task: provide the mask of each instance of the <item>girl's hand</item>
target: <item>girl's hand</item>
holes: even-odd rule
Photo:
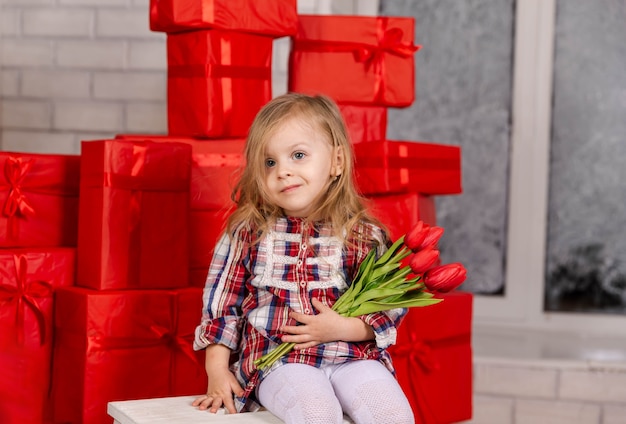
[[[229,370],[225,370],[225,372],[219,373],[209,376],[209,381],[207,394],[199,397],[193,401],[192,406],[196,406],[201,410],[208,410],[213,413],[217,412],[219,408],[223,406],[231,415],[237,412],[234,405],[233,394],[239,396],[243,395],[243,391],[236,378]]]
[[[201,411],[209,409],[211,413],[216,413],[220,407],[224,407],[228,412],[234,414],[236,410],[234,405],[233,394],[237,396],[242,396],[244,391],[239,384],[234,374],[230,371],[229,367],[230,349],[224,345],[216,344],[211,344],[205,350],[205,367],[208,379],[208,386],[206,394],[197,398],[193,401],[192,406],[198,407]]]
[[[343,317],[314,297],[311,302],[319,314],[314,315],[309,315],[291,311],[289,316],[301,324],[296,326],[282,326],[281,332],[289,333],[280,338],[284,342],[291,342],[296,343],[294,349],[303,349],[315,346],[321,343],[340,341],[359,341],[370,340],[374,338],[374,334],[371,327],[358,318],[353,318]]]

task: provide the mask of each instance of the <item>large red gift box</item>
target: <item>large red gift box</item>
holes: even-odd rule
[[[53,294],[57,288],[74,284],[75,258],[75,248],[20,248],[0,250],[0,329],[0,410],[0,415],[3,424],[42,423],[50,421],[49,393],[51,381],[50,373],[52,357],[53,333]]]
[[[31,247],[76,246],[77,228],[80,157],[71,155],[34,154],[26,153],[0,152],[0,247]]]
[[[146,288],[174,288],[188,285],[188,229],[191,146],[181,143],[160,143],[145,141],[115,140],[82,141],[81,178],[79,203],[77,285],[97,289]]]
[[[414,192],[431,195],[458,194],[462,192],[461,177],[461,148],[457,146],[420,142],[383,140],[383,141],[358,144],[354,145],[355,159],[355,174],[356,182],[361,192],[365,194],[382,194],[391,193]]]
[[[179,142],[189,144],[192,148],[191,182],[190,189],[190,212],[189,219],[190,269],[189,282],[191,286],[204,287],[215,244],[225,228],[225,224],[229,213],[234,205],[231,199],[231,193],[236,181],[237,174],[244,162],[243,152],[245,139],[199,140],[191,138],[151,135],[120,134],[115,138],[130,140],[148,140],[158,142]]]
[[[55,316],[56,336],[54,347],[53,387],[52,392],[55,422],[110,424],[111,419],[107,414],[107,403],[113,401],[199,394],[206,391],[207,383],[202,352],[194,352],[192,348],[193,334],[200,317],[202,306],[202,288],[190,288],[171,290],[146,290],[99,291],[76,287],[58,289],[56,301],[57,305]]]
[[[371,141],[378,141],[386,139],[388,108],[381,106],[365,106],[338,104],[339,108],[345,121],[349,136],[352,144],[363,143]]]
[[[415,98],[414,79],[414,54],[419,48],[413,44],[414,36],[414,19],[409,17],[377,17],[334,15],[299,15],[298,31],[293,40],[290,55],[288,87],[290,91],[312,94],[326,94],[339,103],[401,107],[411,106]]]
[[[271,79],[272,37],[222,30],[196,30],[167,35],[168,81],[168,134],[173,135],[219,138],[232,137],[245,137],[254,118],[260,109],[272,98]]]
[[[197,29],[206,29],[210,28],[262,34],[275,37],[289,36],[295,33],[297,22],[297,9],[296,0],[182,0],[150,0],[150,30],[169,33]]]
[[[397,343],[389,349],[396,371],[398,381],[408,398],[414,412],[416,423],[431,424],[453,423],[468,420],[472,417],[472,359],[471,336],[472,305],[473,297],[471,293],[459,291],[436,295],[444,301],[427,307],[411,308],[398,329]]]
[[[420,220],[430,225],[436,225],[436,220],[435,199],[431,196],[424,195],[417,193],[409,193],[405,194],[376,196],[368,198],[370,212],[383,223],[389,231],[392,240],[396,240],[411,230]]]

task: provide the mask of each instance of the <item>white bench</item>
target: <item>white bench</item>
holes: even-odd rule
[[[114,420],[114,424],[222,424],[237,423],[282,424],[281,420],[268,411],[260,411],[252,413],[226,414],[223,409],[214,414],[204,410],[200,410],[190,405],[197,396],[185,396],[181,397],[175,397],[109,402],[107,412]],[[344,417],[344,423],[349,424],[353,422]]]

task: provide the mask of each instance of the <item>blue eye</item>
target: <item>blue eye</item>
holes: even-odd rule
[[[276,161],[272,159],[266,159],[265,162],[265,166],[269,168],[274,167],[276,165]]]
[[[305,153],[303,152],[295,152],[293,155],[294,159],[299,160],[304,158],[305,157]]]

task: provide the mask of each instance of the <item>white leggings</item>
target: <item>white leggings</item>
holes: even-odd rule
[[[414,417],[409,403],[401,388],[392,374],[380,362],[373,360],[357,360],[336,365],[330,365],[319,368],[302,364],[286,364],[277,368],[265,377],[257,389],[257,395],[260,402],[264,407],[288,424],[342,424],[344,411],[357,424],[414,424]]]

